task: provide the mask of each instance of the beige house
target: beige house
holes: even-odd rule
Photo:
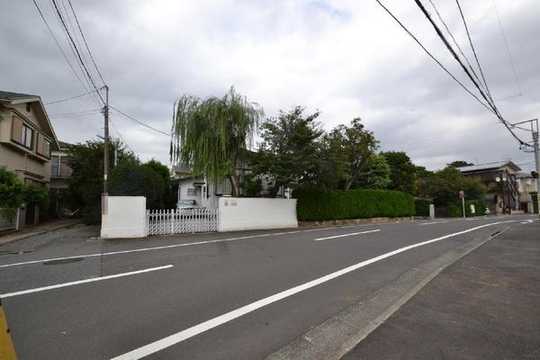
[[[40,97],[32,95],[0,91],[0,165],[16,173],[24,183],[39,186],[49,186],[51,175],[51,151],[60,149],[52,126]],[[37,223],[39,216],[35,208],[27,207],[26,212],[26,224]]]

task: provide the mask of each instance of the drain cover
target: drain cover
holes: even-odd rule
[[[46,261],[47,262],[43,262],[44,265],[58,265],[72,263],[82,261],[83,259],[82,257],[78,257],[76,258],[62,259]]]

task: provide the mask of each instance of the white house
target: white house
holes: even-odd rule
[[[536,200],[534,194],[537,194],[538,192],[536,179],[530,174],[524,173],[518,173],[517,176],[518,185],[519,199],[520,209],[528,213],[532,213],[536,211],[535,210],[534,200]]]
[[[173,169],[174,178],[178,180],[177,202],[177,206],[217,208],[220,197],[225,197],[232,196],[232,187],[228,179],[224,179],[217,183],[215,183],[205,177],[199,177],[193,176],[190,169],[183,165],[175,165]],[[270,189],[273,185],[271,179],[266,176],[261,176],[261,190],[260,195],[270,195]],[[237,169],[241,184],[246,176],[250,174],[250,168],[245,168]],[[287,190],[280,189],[275,197],[286,197]]]

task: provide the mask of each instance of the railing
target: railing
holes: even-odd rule
[[[218,230],[218,209],[202,208],[194,209],[180,209],[158,210],[147,210],[147,217],[146,227],[148,235],[158,235],[182,233],[211,232]]]

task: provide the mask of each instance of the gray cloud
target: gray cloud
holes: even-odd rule
[[[321,120],[326,129],[360,116],[381,141],[382,148],[408,151],[415,162],[435,169],[455,159],[483,162],[512,158],[530,168],[532,157],[521,152],[503,126],[441,71],[374,2],[342,1],[254,1],[240,0],[200,1],[144,0],[126,1],[82,1],[72,0],[92,50],[111,89],[111,104],[163,131],[170,129],[172,104],[183,92],[201,96],[222,95],[231,84],[251,99],[262,104],[268,116],[298,104],[322,111]],[[488,81],[503,113],[512,121],[536,117],[540,111],[539,26],[540,6],[533,0],[497,2],[521,85],[515,83],[492,0],[463,3]],[[69,69],[30,1],[4,1],[0,18],[0,46],[5,50],[0,60],[3,71],[0,80],[0,89],[39,94],[47,101],[79,94],[84,91]],[[85,141],[102,132],[102,119],[99,113],[62,116],[57,114],[79,112],[98,107],[95,99],[89,97],[47,107],[58,134],[65,141]],[[169,140],[113,113],[113,126],[143,159],[156,158],[167,163]],[[461,81],[469,83],[413,3],[386,1],[401,18]],[[439,2],[441,11],[463,48],[468,51],[465,34],[453,2]],[[40,5],[62,44],[67,45],[49,1],[40,0]]]

